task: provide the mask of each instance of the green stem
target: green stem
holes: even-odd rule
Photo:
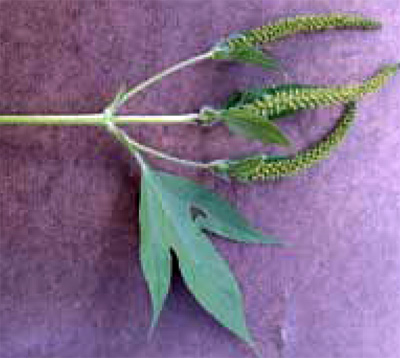
[[[214,52],[213,50],[207,52],[188,59],[180,62],[162,71],[143,82],[131,89],[126,92],[121,98],[118,104],[120,106],[129,100],[133,96],[151,85],[159,81],[165,77],[184,68],[195,64],[201,61],[208,59],[212,57]]]
[[[31,125],[75,125],[104,126],[104,113],[99,114],[67,115],[4,115],[0,116],[0,125],[20,124]],[[167,76],[184,68],[204,60],[212,57],[214,51],[212,50],[180,62],[164,70],[122,94],[115,104],[112,110],[113,114],[126,102],[134,95]],[[197,113],[192,114],[174,115],[127,115],[113,116],[113,122],[118,125],[133,123],[154,123],[161,124],[194,122],[199,117]]]
[[[146,146],[136,141],[131,138],[121,129],[115,125],[112,121],[106,122],[106,127],[107,131],[115,137],[122,145],[128,149],[131,154],[136,156],[137,151],[149,154],[158,158],[173,162],[177,164],[194,167],[205,169],[209,169],[215,164],[211,163],[202,163],[183,159],[171,156],[155,149]]]
[[[82,115],[0,115],[0,125],[14,125],[18,124],[31,125],[58,125],[62,126],[66,125],[79,126],[104,126],[104,114],[84,114]],[[189,123],[197,120],[199,115],[196,113],[191,114],[173,115],[122,115],[113,117],[113,122],[118,125],[122,125],[132,123],[143,123],[166,124]]]

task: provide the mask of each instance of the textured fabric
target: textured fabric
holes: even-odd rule
[[[251,357],[249,350],[205,313],[188,294],[175,270],[172,289],[151,343],[145,340],[152,310],[138,259],[138,197],[140,173],[121,147],[98,128],[0,126],[0,358],[54,357],[63,358],[138,358]],[[219,38],[231,32],[262,25],[266,21],[290,15],[341,11],[375,17],[384,23],[383,30],[374,32],[340,31],[298,36],[272,45],[271,50],[284,66],[284,72],[266,72],[255,67],[208,61],[180,72],[135,98],[124,109],[124,113],[191,113],[204,104],[219,104],[231,91],[256,85],[295,82],[328,85],[358,83],[375,72],[382,65],[399,61],[400,33],[400,4],[398,0],[234,0],[57,0],[0,0],[0,113],[88,113],[101,111],[124,82],[130,86],[171,64],[206,50]],[[342,147],[328,160],[304,174],[282,181],[249,185],[227,182],[204,173],[154,162],[158,166],[192,178],[231,199],[254,225],[291,243],[289,248],[247,246],[214,240],[236,274],[244,293],[248,323],[265,358],[396,358],[400,356],[400,160],[400,111],[399,102],[400,76],[395,77],[380,93],[363,99],[354,127]],[[221,127],[157,126],[129,126],[128,132],[140,140],[183,157],[202,160],[222,158],[261,149],[277,149],[247,142]],[[341,108],[306,112],[280,123],[299,149],[312,143],[333,126]]]

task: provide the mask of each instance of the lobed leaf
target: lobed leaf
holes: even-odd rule
[[[192,206],[202,212],[194,217],[195,223],[201,228],[209,231],[230,240],[247,243],[278,244],[282,244],[279,240],[271,236],[266,236],[259,231],[253,229],[245,218],[229,203],[214,193],[191,181],[173,176],[163,173],[159,173],[162,177],[164,182],[167,182],[169,187],[178,195],[183,196],[192,203]]]
[[[253,230],[237,211],[221,198],[191,181],[153,170],[145,165],[143,171],[142,193],[140,206],[141,246],[141,262],[152,299],[153,309],[152,329],[156,323],[170,285],[171,265],[170,249],[176,254],[184,281],[191,292],[200,304],[221,324],[254,348],[254,344],[245,322],[242,297],[239,287],[227,263],[217,252],[203,231],[206,229],[236,241],[255,243],[276,244],[277,240],[270,237],[263,237],[261,233]],[[193,207],[201,211],[201,215],[196,217],[192,211]]]

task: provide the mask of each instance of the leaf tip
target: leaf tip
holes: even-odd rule
[[[261,350],[257,344],[253,341],[252,341],[248,343],[247,342],[248,346],[253,353],[256,358],[263,358],[263,356]]]
[[[284,242],[283,242],[277,238],[272,236],[267,236],[269,237],[266,237],[264,242],[263,243],[271,245],[275,245],[279,246],[286,247],[286,243]]]
[[[154,335],[154,332],[156,328],[158,321],[158,315],[153,317],[149,328],[147,334],[147,340],[148,342],[151,341]]]
[[[253,353],[255,357],[259,358],[263,358],[262,352],[257,344],[254,340],[250,333],[251,332],[247,332],[247,336],[246,338],[242,337],[247,346]]]
[[[281,146],[286,148],[290,148],[292,146],[292,142],[291,141],[286,135],[281,132],[281,135],[277,136],[277,139],[275,144],[277,144]]]

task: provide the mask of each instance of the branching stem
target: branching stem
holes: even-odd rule
[[[146,153],[154,156],[158,158],[163,159],[183,165],[206,169],[210,168],[213,164],[201,163],[174,157],[152,148],[145,146],[129,137],[123,130],[116,126],[119,125],[134,123],[170,124],[185,123],[191,123],[202,119],[198,113],[185,114],[179,115],[115,115],[120,107],[136,94],[142,91],[151,85],[161,80],[165,77],[184,68],[195,64],[201,61],[211,58],[214,52],[212,50],[180,62],[164,70],[153,76],[129,90],[118,95],[110,107],[104,113],[67,115],[4,115],[0,116],[0,125],[39,125],[78,126],[103,126],[125,147],[129,150],[132,155],[138,158],[138,152]]]
[[[144,145],[134,140],[130,137],[120,128],[115,125],[112,121],[108,121],[105,126],[108,132],[114,136],[122,145],[128,149],[131,154],[135,156],[137,151],[149,154],[158,158],[162,159],[182,165],[205,169],[209,169],[214,165],[211,163],[204,163],[182,159],[169,155],[150,147]]]

